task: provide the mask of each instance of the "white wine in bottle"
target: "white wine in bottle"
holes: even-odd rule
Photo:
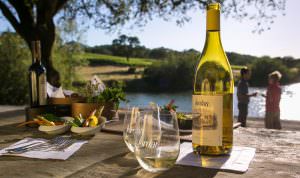
[[[218,155],[229,154],[232,148],[233,140],[233,100],[234,82],[231,68],[221,43],[220,36],[220,3],[212,3],[207,6],[207,19],[206,28],[207,28],[205,45],[195,71],[194,86],[192,100],[192,107],[193,113],[199,113],[199,117],[194,117],[193,121],[192,142],[194,152],[199,154],[210,155]]]

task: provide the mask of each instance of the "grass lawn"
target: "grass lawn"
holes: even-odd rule
[[[126,57],[116,56],[100,54],[92,53],[85,53],[77,56],[80,58],[85,59],[86,59],[90,61],[91,62],[97,63],[97,61],[100,63],[109,65],[113,65],[132,66],[138,66],[145,67],[157,62],[161,62],[160,61],[152,59],[142,58],[130,58],[128,62],[126,59]],[[234,70],[239,70],[246,66],[235,65],[231,65],[233,71]]]
[[[92,63],[96,63],[98,62],[102,64],[116,65],[131,66],[148,66],[155,62],[157,62],[158,61],[153,59],[137,58],[130,58],[128,62],[126,59],[126,57],[115,56],[99,54],[91,53],[85,53],[78,56],[78,57],[89,60],[91,64]]]
[[[128,61],[123,57],[107,55],[91,53],[85,53],[77,56],[81,58],[89,60],[90,65],[78,68],[78,75],[80,76],[80,80],[83,81],[89,80],[93,75],[97,75],[101,79],[104,81],[111,80],[127,80],[140,78],[142,77],[142,73],[145,67],[152,65],[154,63],[158,63],[158,60],[142,58],[132,58]],[[239,70],[245,66],[231,65],[235,77],[239,76]],[[130,66],[135,66],[137,73],[135,74],[131,74],[127,73]]]

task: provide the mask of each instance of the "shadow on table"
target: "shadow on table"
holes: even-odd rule
[[[10,111],[0,112],[0,119],[12,118],[17,116],[21,116],[25,115],[25,110],[23,109],[18,109],[20,110],[16,110]]]
[[[32,136],[34,133],[34,131],[32,131],[32,128],[20,127],[22,128],[16,128],[17,124],[10,124],[6,125],[0,126],[0,144],[10,144],[18,141],[23,138],[28,136]]]
[[[70,177],[94,176],[101,177],[142,177],[149,178],[153,177],[164,178],[172,178],[181,177],[179,178],[188,177],[211,178],[218,174],[218,170],[201,168],[182,166],[177,165],[167,171],[156,173],[151,173],[146,171],[140,167],[133,153],[123,153],[118,155],[114,156],[90,166],[74,174],[69,176]]]
[[[25,135],[23,134],[30,133],[32,135],[41,135],[41,132],[39,132],[37,127],[35,128],[23,126],[21,127],[16,127],[21,123],[15,123],[13,124],[1,125],[0,128],[0,135],[4,136],[5,135],[13,135],[20,134]]]
[[[192,167],[186,166],[179,166],[177,165],[172,168],[169,170],[163,172],[153,173],[148,172],[141,168],[135,158],[133,153],[130,153],[123,156],[115,157],[103,161],[104,164],[113,164],[117,163],[120,167],[131,167],[131,169],[120,176],[121,177],[133,176],[140,177],[153,177],[164,178],[189,177],[210,178],[214,177],[218,172],[218,170],[209,169]]]

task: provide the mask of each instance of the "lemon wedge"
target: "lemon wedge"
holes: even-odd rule
[[[89,125],[90,127],[94,127],[98,125],[98,118],[97,117],[93,115],[94,116],[89,117]]]

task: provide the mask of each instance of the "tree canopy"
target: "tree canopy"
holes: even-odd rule
[[[138,37],[133,36],[129,36],[122,34],[124,35],[120,35],[119,38],[113,40],[112,43],[112,47],[113,53],[117,55],[126,56],[127,61],[129,61],[129,59],[132,55],[133,51],[133,49],[139,46],[140,42],[138,38]]]
[[[55,38],[55,29],[57,24],[63,21],[71,21],[73,20],[81,26],[93,24],[97,27],[104,29],[111,30],[119,29],[126,24],[141,26],[156,17],[166,20],[174,19],[178,24],[182,24],[190,19],[187,12],[193,10],[205,10],[207,2],[212,2],[212,0],[113,0],[115,1],[107,0],[0,0],[0,7],[3,17],[11,24],[14,29],[25,41],[30,48],[31,41],[38,39],[41,43],[42,61],[47,69],[47,78],[50,83],[54,85],[60,85],[59,80],[59,73],[54,69],[51,58],[51,54]],[[278,12],[284,12],[286,0],[216,0],[222,4],[222,12],[227,16],[232,16],[238,19],[252,19],[257,21],[257,26],[256,31],[261,32],[265,29],[272,23]]]

